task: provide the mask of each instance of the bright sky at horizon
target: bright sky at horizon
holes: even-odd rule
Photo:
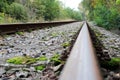
[[[72,8],[73,9],[78,10],[78,7],[79,3],[83,0],[60,0],[58,1],[62,1],[65,6],[68,7]]]

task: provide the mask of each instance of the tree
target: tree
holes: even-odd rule
[[[32,2],[32,6],[31,10],[35,12],[36,18],[36,19],[43,18],[44,17],[45,9],[45,5],[43,5],[41,0],[36,0]]]
[[[0,3],[0,12],[6,12],[6,9],[8,5],[6,1],[5,0],[1,0]]]
[[[9,12],[8,13],[13,17],[19,20],[26,20],[27,18],[27,14],[26,9],[23,5],[16,3],[12,3],[9,8]]]
[[[119,15],[120,11],[120,5],[118,5],[120,0],[108,0],[110,1],[106,0],[83,0],[83,2],[82,3],[85,8],[86,13],[88,10],[88,14],[87,17],[88,15],[87,19],[88,17],[90,21],[91,20],[95,21],[98,25],[103,27],[107,29],[116,28],[118,28],[120,25],[120,21],[119,23],[120,19],[119,20],[120,16],[120,13]]]
[[[55,0],[41,0],[43,5],[45,5],[44,19],[47,20],[53,20],[58,17],[59,17],[60,8],[59,1]]]

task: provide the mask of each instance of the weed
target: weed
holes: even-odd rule
[[[25,34],[24,33],[19,31],[20,32],[16,32],[16,34],[21,35]]]
[[[69,42],[66,42],[61,45],[65,48],[71,45],[70,44]]]
[[[35,69],[37,70],[41,70],[41,71],[45,69],[45,66],[43,65],[39,65],[41,66],[36,66]]]
[[[52,33],[51,34],[52,37],[57,37],[58,35],[58,34],[54,32]]]
[[[56,54],[52,57],[51,57],[50,61],[54,63],[55,66],[59,65],[61,62],[60,58],[59,60],[60,56],[59,54]]]
[[[31,57],[25,56],[27,57],[20,56],[16,56],[18,57],[14,57],[7,60],[8,63],[19,64],[31,64],[37,61],[36,60],[36,59]]]
[[[111,60],[109,61],[105,61],[101,63],[103,67],[108,68],[106,69],[114,70],[118,68],[119,68],[120,64],[120,58],[111,58]]]
[[[40,61],[44,61],[48,60],[46,56],[42,56],[38,58],[35,59]]]

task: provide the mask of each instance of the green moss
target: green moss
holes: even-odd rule
[[[96,36],[99,37],[101,36],[101,33],[96,31]]]
[[[21,35],[25,34],[22,32],[16,32],[16,34]]]
[[[68,42],[66,42],[61,45],[66,48],[66,47],[70,46],[70,43]]]
[[[43,65],[39,65],[41,66],[36,66],[35,69],[37,70],[41,70],[41,71],[45,69],[45,66]]]
[[[38,58],[35,59],[40,61],[44,61],[48,60],[46,56],[42,56]]]
[[[57,53],[55,53],[52,58],[59,58],[61,56]]]
[[[56,53],[53,57],[51,57],[50,61],[54,63],[55,66],[59,65],[62,61],[58,58],[60,58],[60,55]]]
[[[51,34],[52,37],[57,37],[58,35],[58,34],[54,32],[52,33]]]
[[[37,61],[35,60],[37,59],[35,59],[31,57],[25,56],[27,57],[20,56],[16,56],[18,57],[14,57],[7,60],[8,63],[19,64],[31,64]]]
[[[108,62],[110,66],[111,65],[120,65],[120,58],[112,58],[111,61]]]
[[[22,62],[24,58],[22,57],[13,57],[15,58],[8,59],[7,62],[10,63],[18,64],[22,64]]]
[[[109,61],[107,61],[101,62],[102,67],[104,67],[108,69],[113,70],[118,69],[120,65],[120,58],[113,58]]]

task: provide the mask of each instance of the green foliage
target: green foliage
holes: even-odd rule
[[[73,9],[69,8],[65,8],[64,10],[66,14],[67,17],[73,19],[77,20],[81,20],[82,18],[81,13],[78,11],[74,11]]]
[[[0,13],[0,23],[3,23],[4,21],[4,13]]]
[[[59,65],[61,62],[60,58],[59,60],[60,56],[57,52],[56,54],[53,55],[53,57],[51,57],[50,61],[54,63],[55,66]]]
[[[16,32],[16,34],[21,35],[25,34],[24,33],[19,31],[20,32]]]
[[[33,58],[29,56],[16,56],[18,57],[14,57],[7,60],[8,63],[19,64],[30,64],[34,63],[38,61],[47,61],[48,60],[46,56],[41,56],[37,58]]]
[[[41,71],[45,69],[45,66],[43,65],[39,65],[41,66],[36,66],[35,68],[36,70],[40,70]]]
[[[120,5],[118,4],[120,4],[120,0],[116,0],[116,4]]]
[[[116,0],[105,1],[107,0],[91,0],[93,1],[89,0],[83,0],[83,3],[82,1],[84,8],[85,6],[85,13],[89,13],[86,15],[89,20],[91,20],[95,21],[98,25],[103,27],[107,29],[118,28],[120,27],[120,13],[119,15],[120,11],[120,5],[118,5],[120,1],[120,0],[114,1]]]
[[[5,12],[6,11],[6,7],[9,5],[4,1],[6,0],[1,0],[0,3],[0,12]]]
[[[42,56],[38,58],[35,59],[40,61],[44,61],[48,60],[46,56]]]
[[[36,59],[33,58],[28,56],[25,57],[21,56],[16,56],[18,57],[14,57],[7,60],[8,63],[19,64],[31,64],[37,61],[36,60]]]
[[[60,13],[59,9],[60,10],[59,6],[59,2],[56,0],[41,0],[43,5],[45,6],[44,19],[47,20],[53,20],[58,17],[59,17],[59,11]]]
[[[36,15],[37,20],[38,19],[42,17],[43,18],[44,17],[45,9],[45,5],[43,5],[41,0],[34,0],[31,5],[32,5],[32,8]]]
[[[4,13],[0,13],[0,23],[9,23],[18,22],[16,19],[12,18],[8,15]]]
[[[78,11],[76,11],[72,9],[63,7],[64,5],[61,4],[63,3],[58,0],[1,0],[0,3],[0,13],[4,13],[4,15],[5,13],[4,18],[1,18],[0,16],[0,23],[6,23],[21,22],[33,21],[35,22],[47,20],[48,21],[55,20],[59,20],[70,19],[81,20],[81,13]],[[8,19],[8,20],[6,19],[7,17]]]
[[[9,8],[9,9],[8,13],[13,17],[20,20],[26,20],[27,18],[27,13],[26,9],[23,5],[16,3],[12,3]]]
[[[66,48],[66,47],[70,46],[70,43],[68,42],[66,42],[61,45]]]
[[[11,4],[16,1],[14,0],[7,0],[5,1],[9,4]]]
[[[115,70],[115,69],[119,68],[120,64],[120,58],[113,58],[109,61],[105,61],[101,63],[103,65],[101,66],[111,70]]]
[[[50,34],[52,35],[50,36],[54,37],[58,36],[58,34],[54,32]]]

